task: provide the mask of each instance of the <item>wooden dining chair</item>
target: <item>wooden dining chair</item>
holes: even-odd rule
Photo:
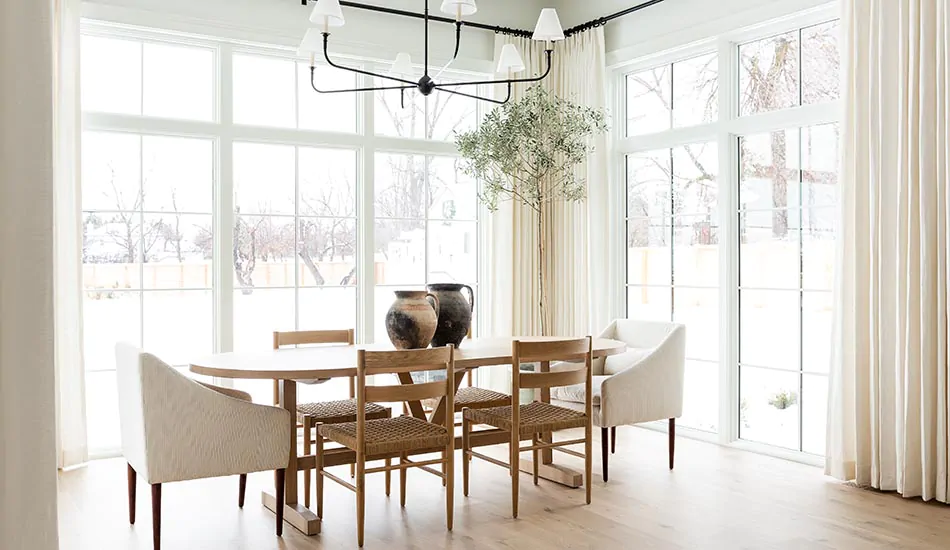
[[[450,345],[444,348],[376,352],[357,350],[357,363],[358,373],[356,386],[357,420],[353,422],[318,426],[316,459],[317,479],[317,515],[323,519],[323,478],[328,478],[354,491],[357,499],[357,537],[359,546],[363,547],[365,512],[365,475],[400,470],[400,504],[405,507],[407,492],[407,469],[418,468],[444,479],[447,530],[451,531],[453,526],[454,486],[454,418],[446,414],[442,425],[411,416],[382,419],[368,419],[364,406],[371,403],[385,403],[440,398],[446,399],[446,410],[452,410],[455,384],[454,348]],[[356,452],[356,477],[354,485],[324,470],[324,437]],[[367,377],[376,375],[419,372],[445,370],[446,380],[387,386],[367,386]],[[399,457],[399,464],[366,469],[366,462]],[[441,458],[413,461],[410,456],[441,452]]]
[[[592,338],[539,342],[524,342],[515,340],[512,345],[512,405],[485,409],[464,409],[462,422],[463,466],[463,495],[469,496],[469,463],[472,456],[509,469],[512,486],[512,517],[517,519],[519,490],[519,453],[531,451],[533,455],[533,482],[538,485],[540,451],[550,449],[585,459],[585,472],[586,504],[591,502],[592,444]],[[586,404],[583,412],[536,400],[526,404],[520,404],[520,389],[535,389],[542,390],[581,383],[586,385]],[[510,433],[508,463],[473,451],[470,442],[472,424],[485,424]],[[554,372],[521,372],[520,365],[524,363],[549,363],[553,361],[572,361],[571,368]],[[560,441],[553,441],[553,432],[573,428],[585,428],[585,438]],[[581,453],[565,447],[584,443],[585,451]],[[521,447],[522,439],[531,439],[531,446]]]
[[[316,424],[331,424],[356,421],[357,403],[354,398],[355,384],[354,377],[349,377],[349,399],[320,402],[301,403],[297,405],[297,425],[303,430],[303,455],[311,455],[314,432]],[[275,350],[287,347],[309,345],[331,344],[354,345],[354,332],[352,328],[344,330],[298,331],[273,332],[273,346]],[[372,403],[366,405],[366,416],[370,419],[391,418],[391,409]],[[304,482],[304,506],[310,507],[311,483],[312,470],[303,470]],[[274,381],[274,403],[279,404],[279,381]],[[390,495],[390,477],[387,473],[385,488],[386,495]],[[351,477],[356,473],[351,466]]]

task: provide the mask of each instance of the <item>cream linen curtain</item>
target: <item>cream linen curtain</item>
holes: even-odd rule
[[[0,548],[7,550],[54,550],[58,547],[57,526],[57,488],[54,426],[53,261],[53,214],[52,135],[53,71],[51,2],[28,0],[4,0],[0,2],[0,178]]]
[[[548,332],[552,335],[586,335],[598,332],[609,323],[615,313],[608,302],[612,270],[608,268],[611,232],[609,228],[608,146],[606,135],[595,142],[596,151],[579,170],[579,175],[587,179],[588,199],[585,203],[555,203],[548,206],[545,238],[547,269],[546,292],[548,296]],[[490,219],[491,243],[489,255],[489,269],[491,293],[491,333],[501,336],[541,334],[538,308],[536,215],[529,209],[509,201],[501,204],[499,210]],[[540,83],[562,97],[587,106],[602,108],[606,106],[605,48],[603,28],[595,28],[556,44],[551,75]],[[544,43],[520,37],[497,35],[496,40],[496,60],[503,44],[513,43],[522,54],[528,69],[517,77],[540,74],[545,68]],[[521,98],[529,86],[522,84],[515,86],[513,100]],[[499,86],[495,97],[504,97],[508,88]]]
[[[947,0],[845,0],[843,4],[844,54],[844,114],[841,195],[842,212],[837,263],[836,349],[832,368],[826,472],[838,478],[911,497],[948,502],[948,391],[948,210],[948,170],[950,163],[948,41],[950,30]]]
[[[81,125],[79,51],[80,0],[54,0],[53,42],[54,66],[54,127],[54,250],[53,261],[55,342],[57,442],[58,467],[64,468],[85,462],[88,458],[85,405],[82,324],[82,230],[80,176],[80,147]]]

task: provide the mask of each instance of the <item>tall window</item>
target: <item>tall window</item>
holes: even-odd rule
[[[450,141],[455,133],[477,125],[477,103],[444,93],[425,98],[408,95],[405,109],[396,97],[380,96],[367,102],[358,94],[319,94],[311,88],[309,63],[282,50],[241,46],[209,38],[177,37],[142,30],[116,30],[85,22],[82,40],[83,144],[83,264],[86,293],[84,316],[89,444],[93,455],[115,451],[119,443],[114,351],[116,341],[132,341],[186,372],[189,360],[215,352],[268,350],[275,330],[355,328],[360,342],[387,341],[382,319],[393,299],[392,290],[451,280],[477,286],[478,258],[476,183],[462,175]],[[319,88],[349,88],[366,83],[351,73],[320,66],[314,74]],[[301,400],[346,395],[346,382],[302,387]],[[256,402],[273,399],[269,382],[217,381],[250,391]]]
[[[814,21],[821,15],[813,13],[801,18],[767,25],[742,40],[717,40],[686,54],[668,54],[666,64],[654,63],[617,73],[626,122],[619,130],[618,149],[625,154],[626,194],[626,314],[631,318],[675,321],[687,325],[687,358],[683,425],[718,434],[718,440],[729,443],[738,439],[819,455],[824,453],[827,371],[830,360],[831,299],[838,147],[837,111],[839,58],[837,21]]]

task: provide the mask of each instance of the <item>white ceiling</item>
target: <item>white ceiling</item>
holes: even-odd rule
[[[623,10],[643,3],[648,0],[555,0],[554,4],[557,8],[564,28],[572,27],[604,16],[619,12]],[[638,17],[637,13],[628,17]],[[677,0],[664,0],[671,3]],[[642,14],[647,12],[639,12]]]

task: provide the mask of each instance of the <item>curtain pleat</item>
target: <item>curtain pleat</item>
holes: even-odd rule
[[[82,336],[82,225],[80,180],[81,168],[81,123],[79,53],[80,0],[55,0],[53,6],[54,102],[53,106],[54,182],[54,254],[53,258],[55,359],[56,381],[57,458],[60,469],[88,461],[85,403],[85,384]]]
[[[947,56],[948,0],[847,0],[842,3],[843,53],[843,120],[840,236],[836,264],[836,293],[835,348],[831,381],[826,472],[840,479],[854,480],[860,485],[930,500],[948,501],[948,418],[950,414],[948,375],[948,188],[948,78]]]

